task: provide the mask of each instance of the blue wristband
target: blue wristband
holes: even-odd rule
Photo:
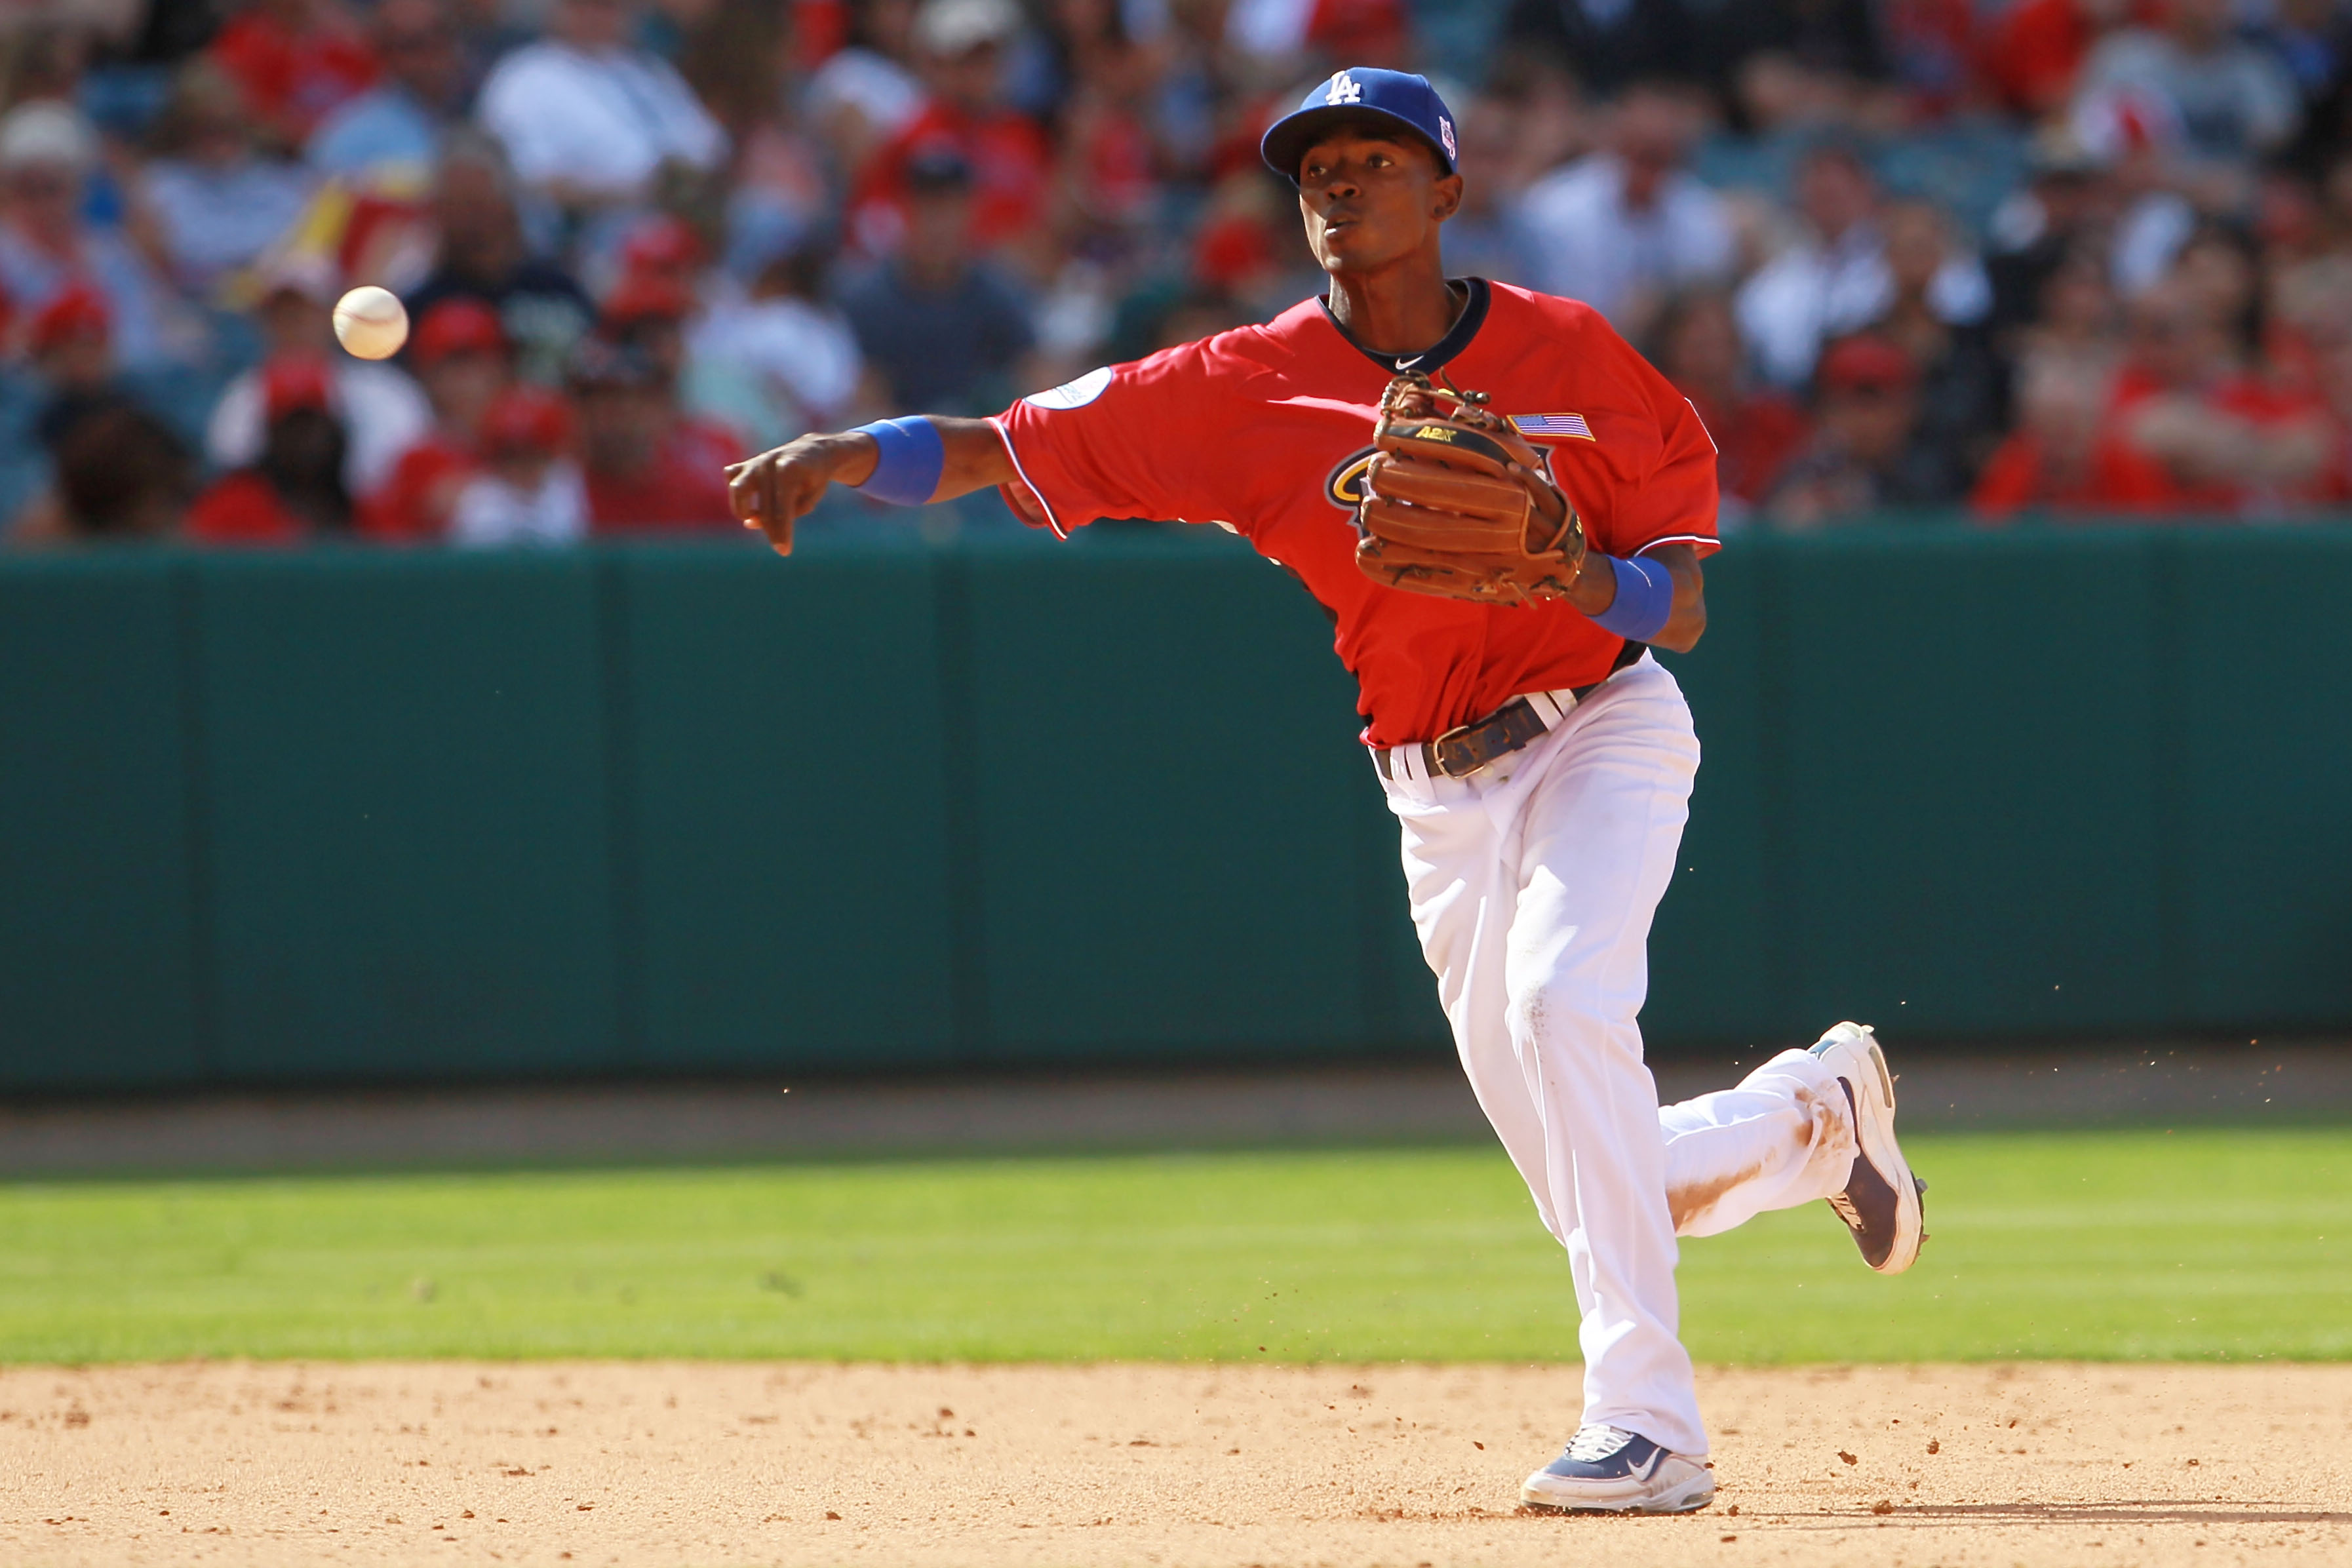
[[[1661,563],[1640,558],[1612,558],[1616,583],[1615,597],[1607,609],[1590,617],[1596,625],[1632,642],[1647,642],[1664,627],[1672,611],[1674,590],[1672,576]]]
[[[886,502],[911,506],[928,503],[938,489],[944,468],[944,446],[937,428],[928,417],[913,416],[866,424],[852,431],[874,437],[879,449],[877,465],[866,481],[855,487],[863,494]]]

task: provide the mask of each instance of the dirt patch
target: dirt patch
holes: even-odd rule
[[[1108,1365],[1068,1368],[576,1363],[219,1363],[0,1371],[0,1561],[29,1565],[182,1563],[887,1564],[908,1568],[1094,1564],[1497,1565],[1580,1561],[1679,1564],[2197,1564],[2352,1560],[2352,1367],[2058,1365],[1707,1371],[1702,1378],[1721,1491],[1712,1510],[1679,1519],[1570,1519],[1517,1510],[1518,1479],[1557,1451],[1579,1402],[1576,1367]]]

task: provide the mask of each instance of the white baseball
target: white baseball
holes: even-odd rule
[[[333,329],[341,345],[354,356],[370,360],[383,360],[399,352],[410,331],[407,312],[399,299],[384,288],[370,285],[355,288],[342,296],[333,310]]]

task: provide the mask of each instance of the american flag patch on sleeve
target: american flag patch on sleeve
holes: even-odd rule
[[[1596,440],[1582,416],[1572,413],[1559,414],[1516,415],[1509,416],[1512,424],[1523,436],[1564,437]]]

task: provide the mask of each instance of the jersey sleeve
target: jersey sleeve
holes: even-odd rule
[[[1659,446],[1654,463],[1623,488],[1606,546],[1610,553],[1630,558],[1667,544],[1692,544],[1702,556],[1721,548],[1717,527],[1718,499],[1716,445],[1692,404],[1638,353],[1612,332],[1622,371],[1656,426]]]
[[[1219,449],[1218,431],[1225,400],[1203,343],[1190,343],[1163,351],[1139,361],[1100,368],[1065,384],[1022,399],[992,420],[1012,458],[1018,478],[1000,489],[1015,514],[1066,539],[1072,530],[1102,518],[1206,521],[1225,520],[1228,510],[1206,453]]]

